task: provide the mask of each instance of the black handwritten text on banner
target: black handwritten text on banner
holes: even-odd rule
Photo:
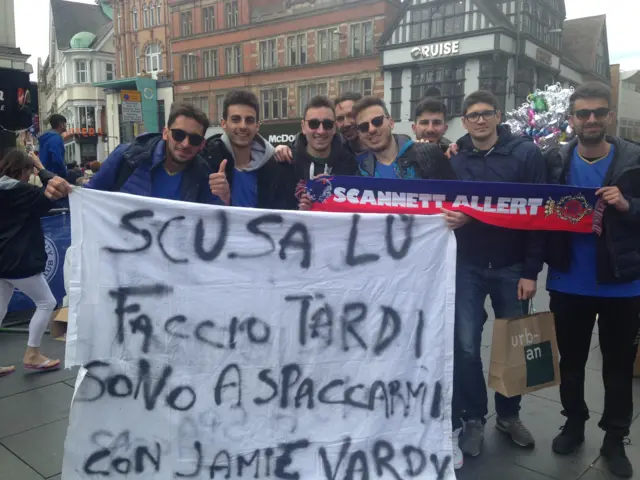
[[[82,365],[75,391],[65,449],[63,475],[65,479],[103,478],[168,480],[178,478],[212,479],[270,478],[292,480],[454,479],[450,438],[455,243],[441,218],[267,211],[212,207],[83,190],[71,194],[73,256],[67,365]]]

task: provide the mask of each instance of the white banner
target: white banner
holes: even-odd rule
[[[66,366],[84,365],[76,383],[64,453],[63,479],[214,479],[356,480],[455,479],[451,455],[451,394],[452,386],[455,277],[455,239],[440,216],[361,215],[271,211],[217,207],[77,189],[71,195],[73,258],[70,285],[70,317]]]

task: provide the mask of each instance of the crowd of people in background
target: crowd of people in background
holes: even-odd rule
[[[632,370],[637,347],[635,340],[640,324],[640,190],[637,182],[621,181],[627,172],[640,169],[640,146],[605,135],[612,116],[610,89],[597,83],[577,87],[570,100],[569,121],[577,137],[564,146],[543,153],[528,137],[516,136],[504,125],[496,96],[486,91],[473,92],[464,100],[462,122],[468,134],[452,143],[445,138],[448,127],[447,109],[438,98],[426,98],[416,105],[413,129],[416,139],[393,133],[394,123],[383,100],[347,93],[332,101],[323,95],[312,98],[304,110],[301,129],[292,145],[274,147],[260,135],[260,109],[257,97],[251,91],[233,91],[225,97],[221,122],[223,134],[204,138],[210,122],[204,112],[188,104],[174,104],[164,132],[144,134],[117,149],[85,179],[76,166],[65,166],[61,135],[67,125],[63,116],[51,116],[52,131],[41,138],[41,166],[22,154],[9,154],[0,164],[0,197],[12,207],[0,213],[0,317],[15,286],[36,300],[37,309],[31,323],[25,366],[45,370],[60,366],[39,353],[38,345],[55,304],[42,276],[43,242],[38,219],[43,210],[70,192],[70,184],[82,183],[86,188],[183,201],[252,208],[311,210],[312,203],[304,188],[307,181],[322,175],[364,176],[387,179],[454,180],[470,182],[551,183],[597,188],[603,234],[556,234],[500,228],[478,222],[462,212],[442,210],[445,222],[456,234],[458,248],[455,323],[455,359],[452,424],[455,468],[462,468],[464,457],[481,454],[488,408],[487,391],[480,354],[482,330],[487,319],[484,304],[488,295],[497,317],[516,317],[528,314],[544,262],[550,266],[548,281],[560,349],[561,399],[566,422],[553,442],[553,452],[568,456],[582,445],[589,411],[584,399],[585,368],[594,324],[597,318],[604,365],[605,408],[599,425],[605,432],[601,452],[612,474],[629,478],[633,472],[624,447],[632,419]],[[508,398],[496,393],[497,428],[521,448],[532,448],[536,442],[519,417],[521,397]],[[44,187],[28,186],[28,179],[35,167]]]

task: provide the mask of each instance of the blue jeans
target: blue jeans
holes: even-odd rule
[[[452,425],[454,430],[461,427],[461,418],[485,421],[488,411],[487,390],[480,353],[483,328],[488,317],[484,308],[485,298],[489,296],[497,318],[506,318],[519,317],[528,314],[529,302],[517,300],[517,288],[522,272],[522,264],[496,269],[458,263],[456,280],[455,332],[453,411]],[[522,396],[508,398],[496,392],[495,397],[496,411],[499,417],[508,418],[518,415]]]

